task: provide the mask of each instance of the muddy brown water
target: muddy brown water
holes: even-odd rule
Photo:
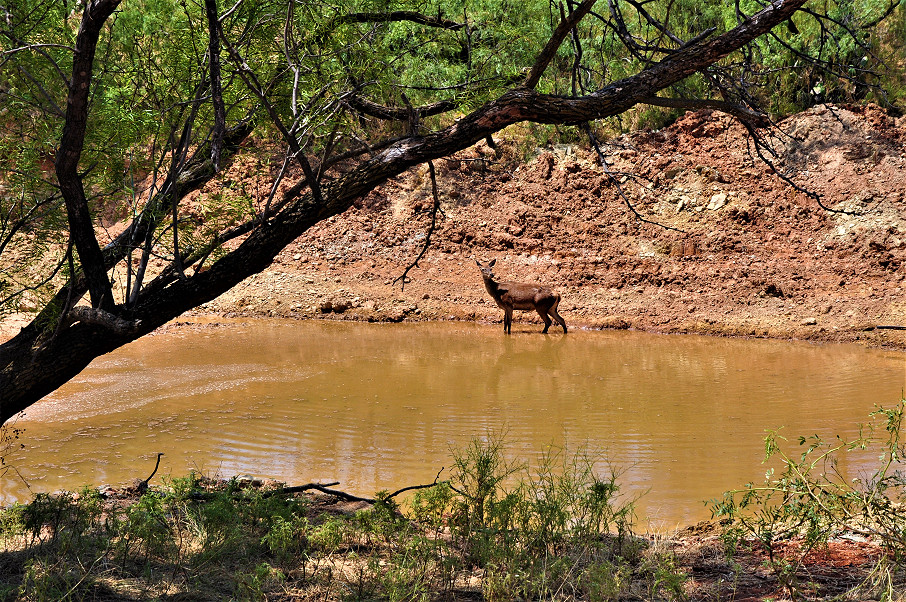
[[[499,326],[453,323],[389,324],[263,320],[178,327],[140,340],[94,362],[79,377],[33,407],[17,423],[25,449],[6,458],[13,469],[0,476],[0,504],[29,499],[29,491],[50,491],[90,484],[122,485],[150,473],[157,452],[165,452],[155,483],[164,475],[182,476],[192,469],[211,475],[249,474],[294,483],[339,481],[337,488],[361,495],[432,481],[449,474],[451,451],[489,433],[505,433],[507,456],[533,461],[549,448],[583,449],[599,458],[598,469],[619,468],[624,492],[645,494],[638,503],[642,525],[667,528],[710,517],[703,501],[748,481],[764,479],[763,440],[765,429],[783,427],[793,452],[797,435],[853,436],[877,404],[893,407],[905,388],[906,355],[851,346],[647,334],[615,331],[541,335],[539,326],[516,322],[513,336],[504,336]],[[853,477],[870,468],[870,457],[842,457],[842,469]]]

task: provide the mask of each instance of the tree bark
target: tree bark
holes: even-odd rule
[[[93,307],[109,310],[113,307],[112,291],[94,229],[81,177],[78,173],[79,160],[83,149],[89,111],[90,88],[97,44],[104,24],[122,0],[95,0],[86,4],[76,41],[72,75],[67,103],[65,120],[60,145],[55,158],[55,169],[67,211],[71,237],[78,253],[81,265],[86,275]]]
[[[116,330],[88,321],[75,322],[46,340],[34,322],[0,349],[0,422],[6,421],[79,373],[91,360],[148,333],[182,313],[215,298],[248,277],[265,269],[281,250],[316,223],[346,210],[358,199],[382,183],[416,165],[462,150],[507,126],[522,121],[556,124],[582,123],[619,114],[633,106],[655,96],[657,92],[710,65],[788,19],[807,0],[778,0],[730,31],[707,42],[697,42],[678,51],[639,74],[614,83],[587,96],[575,98],[541,94],[524,86],[511,90],[448,127],[426,136],[413,136],[390,145],[342,177],[322,183],[320,201],[316,201],[303,179],[284,194],[284,210],[254,229],[238,247],[211,265],[209,269],[182,280],[176,280],[164,288],[151,287],[142,291],[128,317],[133,327]],[[106,273],[103,258],[91,270]]]

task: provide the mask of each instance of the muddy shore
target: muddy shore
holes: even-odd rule
[[[906,117],[895,118],[876,107],[821,106],[786,119],[773,134],[774,163],[787,182],[760,160],[745,129],[725,115],[708,111],[688,114],[665,129],[625,134],[606,143],[607,168],[583,145],[562,145],[526,152],[517,137],[504,131],[493,150],[484,143],[437,164],[441,209],[430,247],[402,284],[399,278],[417,258],[428,234],[433,202],[427,168],[417,168],[379,187],[346,213],[318,224],[285,249],[268,269],[197,309],[196,314],[381,321],[465,320],[500,324],[502,315],[484,289],[475,261],[497,259],[495,272],[501,279],[544,283],[562,294],[560,311],[571,328],[615,329],[858,343],[906,350],[906,331],[878,327],[906,327],[906,279]],[[247,190],[267,180],[241,159],[232,166],[225,180]],[[517,312],[514,330],[541,331],[538,315]],[[4,340],[25,323],[29,315],[20,313],[3,321]],[[256,169],[280,169],[276,162]]]

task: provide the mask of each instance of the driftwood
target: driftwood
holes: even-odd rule
[[[151,474],[145,479],[138,484],[136,488],[139,494],[143,494],[147,491],[149,483],[158,470],[160,463],[160,458],[164,455],[161,451],[157,456],[156,464]]]
[[[346,501],[357,502],[362,502],[372,505],[386,502],[405,492],[429,488],[439,484],[446,484],[452,487],[448,481],[437,481],[444,468],[440,469],[433,483],[428,484],[414,485],[401,488],[381,498],[369,498],[361,497],[331,488],[340,482],[320,483],[312,483],[296,486],[285,487],[263,492],[261,497],[269,497],[277,495],[290,495],[314,490],[323,493],[334,496]],[[216,493],[199,491],[192,494],[191,498],[196,501],[205,501],[215,497]]]
[[[353,501],[364,502],[372,505],[390,500],[405,492],[429,488],[439,484],[447,483],[449,485],[448,481],[438,481],[439,475],[445,469],[441,468],[433,482],[429,484],[415,485],[402,488],[380,499],[368,498],[359,497],[339,490],[329,489],[329,487],[340,484],[337,482],[323,484],[311,483],[299,486],[285,487],[264,493],[264,497],[297,493],[313,490],[319,491],[326,494],[333,495],[347,501]]]

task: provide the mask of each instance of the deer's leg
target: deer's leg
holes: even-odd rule
[[[548,314],[548,310],[544,308],[540,307],[536,307],[536,311],[541,317],[545,325],[542,334],[546,334],[552,322]]]
[[[555,301],[552,307],[548,311],[553,318],[563,329],[564,334],[568,333],[567,332],[567,327],[563,318],[558,314],[557,310],[560,300],[559,295]]]
[[[552,310],[552,315],[555,321],[562,327],[564,334],[568,333],[567,332],[567,327],[563,318],[557,313],[555,309]]]
[[[513,311],[511,308],[505,308],[504,329],[506,334],[511,334],[512,317]]]

